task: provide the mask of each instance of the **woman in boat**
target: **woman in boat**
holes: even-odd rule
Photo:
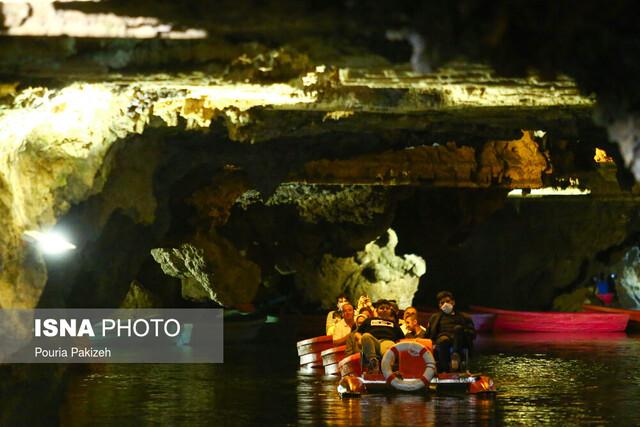
[[[435,344],[438,372],[455,371],[459,369],[461,352],[465,349],[470,350],[474,338],[476,334],[475,328],[471,319],[468,315],[459,312],[455,310],[455,300],[452,293],[448,291],[440,291],[436,297],[441,312],[433,314],[430,319],[426,335]]]
[[[336,323],[342,319],[341,311],[342,304],[349,302],[345,294],[341,294],[337,297],[336,306],[337,309],[329,312],[326,319],[326,323],[325,334],[328,335],[333,335],[334,330]]]

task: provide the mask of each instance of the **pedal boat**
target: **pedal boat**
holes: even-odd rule
[[[454,373],[438,373],[432,351],[431,340],[404,340],[394,346],[386,352],[381,362],[381,373],[374,374],[363,372],[360,354],[351,355],[341,361],[339,365],[342,376],[337,388],[339,395],[343,398],[359,397],[363,394],[385,392],[459,392],[473,394],[494,394],[496,390],[493,380],[485,375],[466,372]],[[397,366],[397,370],[393,370],[393,366]]]

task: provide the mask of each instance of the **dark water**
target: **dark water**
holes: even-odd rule
[[[60,412],[60,424],[71,426],[98,425],[229,425],[470,425],[640,425],[640,337],[621,334],[595,335],[533,334],[484,336],[479,339],[473,368],[493,376],[499,391],[493,399],[464,395],[409,394],[367,395],[359,399],[340,399],[336,392],[337,378],[298,372],[295,346],[238,346],[225,349],[225,363],[220,365],[94,365],[89,373],[75,374],[70,381]]]

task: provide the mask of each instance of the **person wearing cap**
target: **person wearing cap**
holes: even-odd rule
[[[379,373],[379,360],[389,348],[393,346],[397,340],[404,338],[404,334],[398,325],[393,311],[391,302],[387,300],[379,300],[375,305],[377,313],[376,317],[366,319],[360,326],[357,331],[356,336],[360,339],[364,356],[364,360],[367,364],[369,373]]]
[[[436,298],[440,311],[432,315],[430,319],[426,335],[435,345],[438,371],[442,372],[449,371],[458,371],[460,363],[460,353],[465,349],[470,349],[473,340],[476,334],[475,328],[471,319],[468,315],[459,312],[455,310],[455,300],[453,294],[448,291],[442,291],[437,294]]]

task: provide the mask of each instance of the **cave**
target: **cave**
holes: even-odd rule
[[[399,2],[369,6],[357,1],[266,2],[108,1],[11,1],[0,5],[0,299],[0,308],[216,307],[244,312],[319,313],[333,307],[339,294],[397,300],[399,306],[433,307],[438,290],[452,290],[460,306],[475,304],[523,310],[579,311],[595,275],[608,272],[623,278],[617,290],[628,309],[640,307],[640,292],[637,287],[640,189],[638,51],[632,2],[618,1],[606,9],[591,5],[442,2]],[[48,254],[40,239],[52,231],[65,237],[72,251]]]
[[[207,23],[165,2],[138,28],[128,21],[137,8],[101,1],[95,4],[4,5],[2,109],[3,171],[1,180],[3,232],[0,307],[119,307],[130,292],[141,292],[157,305],[178,307],[204,303],[225,307],[259,305],[286,295],[292,305],[328,308],[337,294],[362,292],[428,307],[439,288],[463,294],[461,302],[525,309],[551,309],[555,298],[589,285],[591,276],[615,268],[636,240],[634,157],[616,133],[632,111],[633,90],[611,105],[613,88],[585,76],[583,68],[560,58],[546,68],[533,61],[541,52],[532,50],[532,69],[522,69],[521,58],[507,62],[489,55],[482,62],[465,50],[475,28],[454,43],[443,28],[428,28],[399,8],[383,34],[370,35],[332,17],[342,8],[358,8],[341,2],[290,7],[298,22],[320,25],[316,33],[297,27],[293,33],[258,33],[285,10],[248,2],[243,30],[216,24],[240,19],[230,11]],[[376,261],[358,264],[367,243],[387,239],[387,229],[396,234],[393,256],[418,256],[424,264],[408,275],[419,281],[405,296],[384,287]],[[24,237],[30,230],[67,232],[77,248],[64,256],[43,255],[33,240]],[[449,11],[424,6],[415,16],[424,17],[431,8],[452,18],[495,17],[494,9]],[[353,22],[377,23],[388,10],[382,6]],[[83,20],[96,19],[97,25],[83,28]],[[540,189],[556,189],[555,193],[536,196]],[[338,49],[338,28],[346,32]],[[586,6],[578,12],[590,16],[594,11]],[[187,266],[195,255],[200,267]],[[505,54],[516,47],[500,44]],[[512,22],[509,31],[524,31]],[[307,17],[308,7],[320,8]],[[432,50],[420,50],[425,40]]]

